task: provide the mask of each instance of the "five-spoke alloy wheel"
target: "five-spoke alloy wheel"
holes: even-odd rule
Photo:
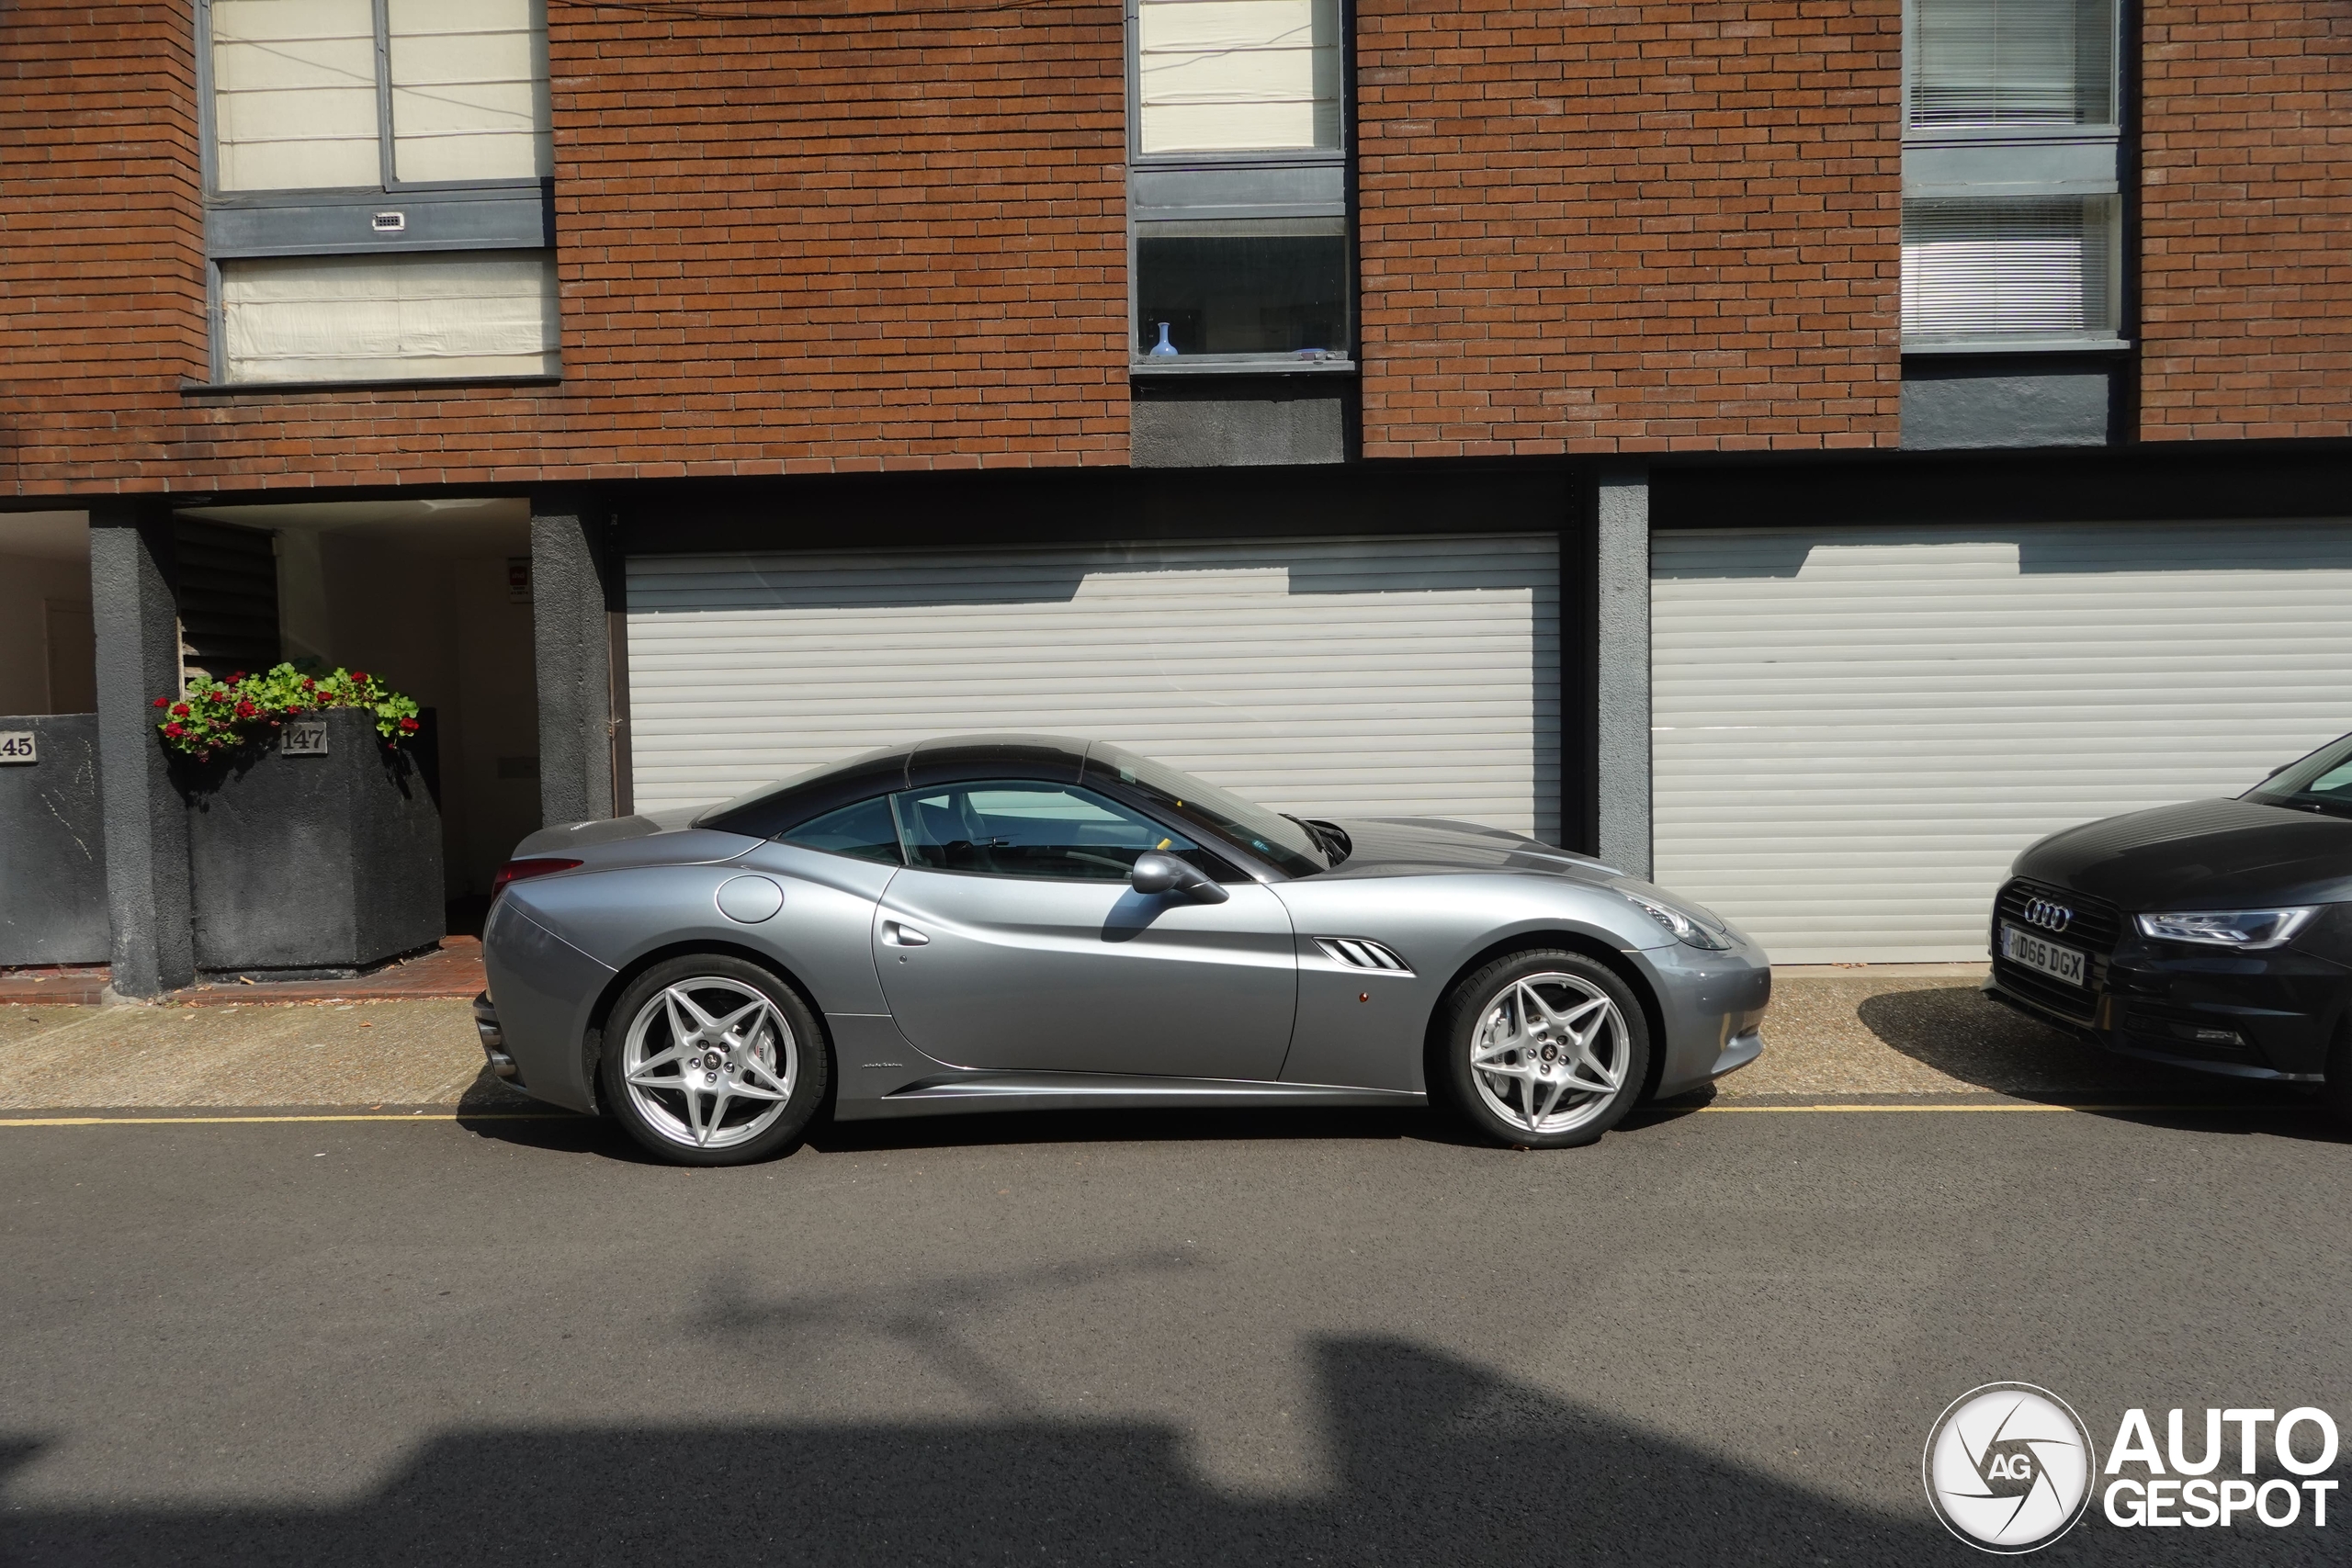
[[[1457,1110],[1487,1136],[1504,1145],[1535,1147],[1570,1146],[1593,1141],[1625,1114],[1641,1092],[1650,1060],[1644,1013],[1622,979],[1605,965],[1582,954],[1557,950],[1509,954],[1464,979],[1452,994],[1431,1078],[1449,1089]]]
[[[665,1159],[701,1166],[747,1163],[777,1154],[799,1136],[823,1097],[827,1072],[826,1043],[813,1015],[796,992],[765,969],[729,955],[706,954],[671,960],[648,970],[618,998],[607,1024],[602,1068],[605,1104],[643,1145]]]

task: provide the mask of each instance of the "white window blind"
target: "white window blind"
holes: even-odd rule
[[[1144,153],[1335,149],[1340,146],[1340,62],[1338,0],[1140,0],[1137,12],[1140,149]]]
[[[1903,208],[1902,328],[1905,339],[2053,333],[2111,335],[2116,332],[2114,197],[1988,199],[1912,199]]]
[[[379,93],[379,52],[373,0],[213,0],[209,9],[218,188],[228,191],[379,187],[384,182],[385,126]],[[540,178],[552,172],[544,0],[386,0],[382,59],[389,63],[390,137],[393,178],[411,184]]]
[[[551,254],[534,251],[270,258],[220,263],[225,378],[232,382],[407,379],[554,374],[558,371],[558,298]]]
[[[2116,0],[1910,0],[1908,123],[1918,128],[2015,125],[2108,125],[2115,123]]]
[[[389,53],[394,161],[397,178],[405,183],[543,177],[551,172],[545,13],[540,0],[388,0]]]
[[[214,0],[210,7],[211,64],[218,186],[223,190],[313,189],[381,185],[376,45],[371,0]]]

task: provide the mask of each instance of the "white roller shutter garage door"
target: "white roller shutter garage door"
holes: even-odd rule
[[[1120,743],[1281,809],[1358,816],[1442,815],[1557,839],[1560,812],[1558,557],[1555,535],[1453,535],[1193,544],[633,558],[628,564],[628,653],[635,803],[639,811],[714,801],[876,746],[978,730],[1046,732]]]
[[[1786,963],[1983,959],[1990,901],[2017,851],[2055,829],[2142,807],[2245,791],[2276,767],[2352,728],[2352,525],[2334,522],[1855,528],[1661,533],[1653,541],[1654,819],[1657,881],[1722,911]]]

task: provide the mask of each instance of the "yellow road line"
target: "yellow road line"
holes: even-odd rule
[[[380,1122],[430,1123],[456,1121],[589,1120],[568,1112],[447,1112],[259,1115],[230,1116],[109,1116],[0,1118],[0,1127],[71,1127],[109,1125],[197,1125],[288,1122]]]

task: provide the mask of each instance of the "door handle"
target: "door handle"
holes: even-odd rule
[[[894,920],[886,920],[882,926],[885,943],[902,946],[919,946],[928,944],[931,939],[919,930]]]

